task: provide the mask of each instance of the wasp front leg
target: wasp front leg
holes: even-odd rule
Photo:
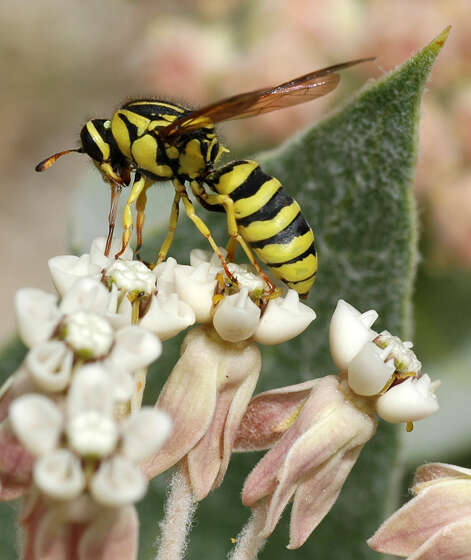
[[[142,175],[138,172],[136,172],[135,180],[125,206],[123,213],[122,223],[123,227],[122,242],[122,246],[120,251],[115,255],[115,259],[121,256],[128,246],[131,235],[133,223],[131,205],[135,203],[142,193],[153,184],[152,180]],[[141,229],[144,221],[143,216],[144,210],[141,206]]]

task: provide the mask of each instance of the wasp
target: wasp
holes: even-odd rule
[[[228,277],[232,278],[227,266],[227,260],[232,260],[238,243],[273,292],[274,287],[259,265],[256,257],[289,287],[297,291],[302,298],[306,297],[315,280],[317,269],[317,260],[313,231],[304,217],[298,204],[286,191],[279,180],[266,174],[255,160],[238,160],[216,168],[221,157],[227,150],[220,142],[215,132],[215,124],[226,120],[246,118],[292,106],[321,97],[335,89],[340,79],[338,71],[372,59],[364,58],[330,66],[307,74],[274,87],[257,90],[233,96],[196,110],[191,110],[179,104],[157,99],[144,99],[130,101],[117,110],[110,119],[91,119],[81,129],[81,147],[57,153],[37,164],[36,171],[45,171],[60,157],[71,152],[87,153],[111,189],[111,198],[106,255],[110,249],[116,218],[118,199],[122,188],[132,184],[122,217],[123,230],[121,250],[114,256],[119,257],[129,244],[133,225],[132,206],[136,205],[137,255],[141,247],[146,203],[146,192],[155,182],[172,181],[175,191],[167,234],[158,254],[156,264],[165,260],[173,239],[182,202],[187,215],[210,244],[220,260]],[[205,209],[225,212],[229,237],[228,256],[224,257],[205,222],[197,214],[189,196],[189,190]]]

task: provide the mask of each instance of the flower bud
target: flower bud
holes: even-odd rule
[[[241,288],[240,292],[226,297],[219,303],[214,314],[213,320],[213,324],[216,331],[222,339],[231,342],[238,342],[250,338],[255,332],[258,326],[260,315],[260,309],[252,301],[249,297],[247,288]]]

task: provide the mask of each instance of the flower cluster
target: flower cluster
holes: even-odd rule
[[[237,451],[259,450],[272,447],[255,467],[246,480],[242,495],[243,503],[252,509],[255,514],[251,522],[259,527],[254,538],[257,542],[251,546],[259,548],[274,529],[285,507],[292,500],[289,549],[300,547],[334,504],[346,478],[354,465],[363,447],[374,434],[377,426],[376,414],[390,422],[412,422],[428,416],[439,408],[434,392],[436,386],[427,375],[420,375],[421,365],[411,349],[411,343],[402,341],[386,332],[379,334],[370,328],[379,315],[374,311],[362,313],[340,299],[332,317],[329,330],[331,354],[339,373],[308,382],[263,393],[252,399],[238,431],[235,447]],[[249,547],[243,537],[237,547]]]

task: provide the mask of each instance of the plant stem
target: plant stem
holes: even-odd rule
[[[184,558],[188,542],[188,538],[197,504],[194,500],[185,464],[181,461],[173,474],[165,509],[165,516],[160,525],[161,531],[161,535],[158,541],[158,548],[156,560],[180,560]]]
[[[242,529],[238,536],[234,547],[228,556],[228,560],[255,560],[265,544],[266,538],[259,536],[259,535],[265,524],[266,516],[266,506],[264,504],[252,509],[252,514],[247,523]]]

